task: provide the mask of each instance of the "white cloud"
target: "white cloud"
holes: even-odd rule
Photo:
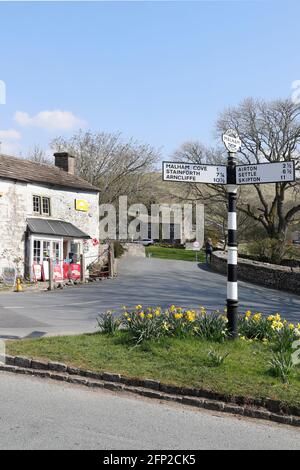
[[[14,129],[10,129],[6,130],[0,130],[0,141],[1,139],[8,140],[17,140],[21,139],[21,134],[17,131]]]
[[[41,128],[47,130],[71,130],[80,127],[84,127],[86,123],[71,112],[67,111],[56,110],[50,111],[45,110],[40,112],[36,115],[32,116],[25,112],[17,111],[14,116],[14,120],[21,126],[26,127],[36,127]]]

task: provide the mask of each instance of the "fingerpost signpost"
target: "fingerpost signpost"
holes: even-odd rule
[[[227,276],[227,307],[228,329],[232,339],[238,338],[238,291],[237,278],[238,254],[237,231],[237,214],[236,209],[237,193],[238,185],[277,183],[286,183],[295,181],[295,166],[293,161],[289,161],[269,163],[262,163],[239,165],[236,164],[236,155],[241,147],[241,141],[236,130],[230,128],[221,136],[228,153],[227,165],[210,165],[194,163],[164,161],[162,164],[162,175],[163,181],[169,181],[187,183],[201,183],[226,185],[228,197],[228,237]]]

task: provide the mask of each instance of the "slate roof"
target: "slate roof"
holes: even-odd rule
[[[32,234],[33,233],[48,235],[52,235],[70,237],[74,238],[87,239],[92,238],[71,223],[59,220],[46,219],[38,218],[28,218],[27,220],[28,228]]]
[[[30,183],[43,184],[51,186],[56,186],[60,187],[77,189],[85,191],[99,191],[99,189],[83,179],[77,176],[70,174],[56,166],[43,164],[5,155],[0,155],[0,179],[6,179]]]

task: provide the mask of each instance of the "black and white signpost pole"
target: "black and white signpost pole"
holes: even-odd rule
[[[241,143],[238,134],[232,130],[228,130],[223,136],[223,141],[228,151],[227,174],[228,211],[228,238],[227,243],[228,247],[227,268],[227,307],[228,329],[232,339],[236,339],[238,336],[238,295],[237,272],[237,257],[238,253],[237,236],[237,218],[236,205],[237,197],[236,170],[236,152],[240,149]]]

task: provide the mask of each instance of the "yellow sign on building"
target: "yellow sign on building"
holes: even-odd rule
[[[87,212],[89,209],[89,203],[87,201],[79,199],[76,199],[75,202],[75,209],[79,211]]]

